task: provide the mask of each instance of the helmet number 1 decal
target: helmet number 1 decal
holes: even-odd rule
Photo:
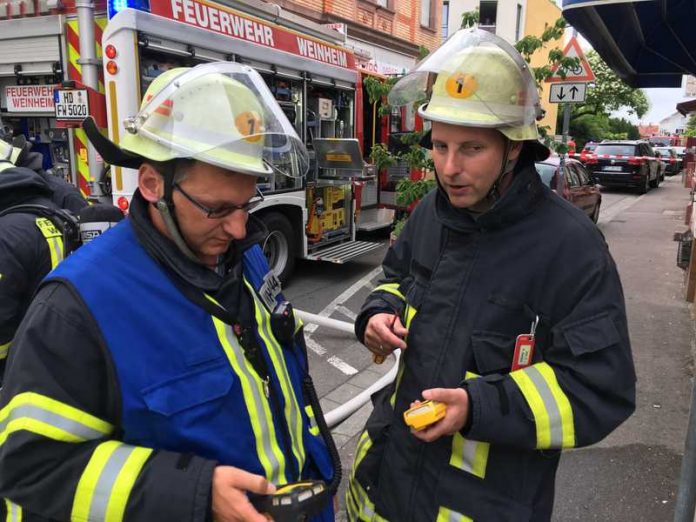
[[[245,136],[244,140],[251,142],[257,142],[262,138],[261,133],[263,132],[262,121],[258,113],[254,111],[247,111],[238,115],[235,119],[235,124],[241,135]]]
[[[446,80],[445,89],[450,97],[460,99],[468,98],[475,93],[478,87],[478,83],[473,75],[461,73],[454,73]]]

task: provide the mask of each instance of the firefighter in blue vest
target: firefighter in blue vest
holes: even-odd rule
[[[419,113],[432,127],[423,144],[431,149],[438,186],[419,203],[383,262],[384,278],[368,297],[356,321],[356,334],[373,353],[383,356],[397,348],[403,350],[396,382],[374,398],[374,410],[359,441],[347,496],[350,521],[408,522],[549,521],[552,515],[556,471],[562,449],[586,446],[601,440],[629,416],[635,408],[635,378],[622,290],[616,267],[601,233],[586,215],[550,191],[540,180],[534,164],[548,157],[549,151],[538,139],[536,120],[542,115],[535,80],[522,56],[503,39],[482,30],[461,30],[395,84],[389,96],[391,106],[420,102]],[[414,407],[411,417],[424,420],[410,428],[403,414]]]
[[[258,244],[265,230],[248,212],[263,200],[255,185],[258,177],[304,174],[308,162],[306,151],[258,73],[238,63],[215,63],[167,71],[150,84],[138,114],[128,120],[120,147],[101,136],[90,119],[83,126],[107,163],[138,169],[138,189],[133,198],[129,218],[85,246],[60,265],[41,286],[13,342],[5,385],[0,393],[0,491],[10,515],[31,521],[266,521],[255,502],[274,493],[276,487],[305,480],[323,480],[329,492],[335,492],[341,469],[309,376],[301,324],[294,320]],[[311,520],[334,520],[330,494],[327,501],[315,507]]]

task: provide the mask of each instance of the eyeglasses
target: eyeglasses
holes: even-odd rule
[[[182,189],[179,184],[174,184],[173,187],[177,190],[189,201],[200,210],[205,213],[208,219],[219,219],[227,216],[236,211],[241,211],[247,213],[251,212],[256,207],[265,199],[261,192],[256,188],[257,195],[253,197],[245,203],[240,205],[225,205],[214,208],[210,208],[203,205]]]

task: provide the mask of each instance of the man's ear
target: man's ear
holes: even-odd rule
[[[142,163],[139,168],[138,173],[138,187],[144,199],[151,203],[156,203],[164,195],[164,180],[161,174],[149,163]]]
[[[512,144],[510,150],[508,157],[508,160],[517,160],[519,157],[523,147],[524,143],[523,141],[511,141]]]

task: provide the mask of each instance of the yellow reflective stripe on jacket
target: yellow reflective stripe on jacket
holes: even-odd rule
[[[62,234],[49,219],[41,217],[35,220],[37,226],[47,242],[49,247],[51,259],[51,268],[54,269],[64,258],[64,247],[62,238]]]
[[[312,435],[319,436],[320,432],[314,413],[313,409],[311,405],[305,406],[305,411],[309,421],[309,431]]]
[[[480,478],[485,478],[487,464],[490,448],[490,443],[467,439],[458,432],[454,434],[452,442],[452,452],[449,463],[454,467],[472,474]],[[480,376],[468,370],[465,374],[465,380],[471,380]]]
[[[55,440],[65,442],[79,442],[98,439],[113,433],[113,425],[76,408],[39,394],[31,392],[25,392],[15,396],[0,412],[0,446],[4,443],[8,436],[17,431],[24,430]]]
[[[399,358],[399,366],[396,377],[395,382],[394,390],[389,400],[392,410],[395,406],[396,394],[397,394],[405,368],[404,356]]]
[[[121,522],[134,484],[153,449],[131,446],[118,441],[108,441],[97,446],[80,478],[74,497],[71,518],[71,522]]]
[[[405,323],[404,325],[407,330],[410,326],[417,313],[418,312],[416,308],[407,303],[406,306],[404,315],[405,317]]]
[[[473,522],[473,519],[467,516],[445,507],[440,507],[438,513],[437,517],[436,522]]]
[[[6,515],[6,522],[22,522],[22,510],[21,506],[13,503],[7,499],[5,499]]]
[[[275,484],[284,484],[288,482],[285,473],[285,458],[277,443],[276,433],[269,404],[265,397],[263,382],[247,359],[231,327],[215,317],[211,316],[220,342],[227,357],[240,382],[253,433],[255,437],[255,445],[258,457],[268,480]]]
[[[490,444],[485,442],[466,439],[458,432],[454,434],[452,441],[452,453],[450,459],[449,464],[454,467],[472,474],[480,478],[485,478],[487,462],[490,448]]]
[[[297,461],[299,470],[304,469],[305,453],[303,434],[302,412],[291,381],[285,361],[283,349],[272,333],[270,313],[257,295],[252,286],[245,277],[244,281],[254,300],[255,306],[255,318],[259,329],[259,333],[265,344],[279,382],[283,396],[285,421],[288,425],[291,441],[292,451]]]
[[[385,284],[378,285],[372,292],[384,291],[392,294],[400,298],[401,300],[406,301],[405,297],[399,290],[399,283],[383,283]]]
[[[563,448],[575,447],[575,441],[573,411],[568,398],[559,385],[552,367],[543,362],[509,373],[522,393],[533,414],[536,427],[537,441],[536,449]]]
[[[0,360],[7,358],[10,346],[12,342],[12,340],[10,340],[10,341],[4,344],[0,344]]]
[[[388,522],[384,518],[379,516],[375,511],[374,505],[370,500],[367,494],[356,479],[355,474],[358,467],[364,458],[368,451],[372,446],[372,441],[367,430],[364,430],[359,439],[356,449],[356,454],[346,495],[346,505],[350,520],[353,521],[357,520],[363,522]]]

